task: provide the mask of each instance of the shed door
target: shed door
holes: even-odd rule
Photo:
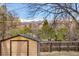
[[[10,53],[11,56],[25,56],[29,55],[29,42],[26,40],[13,40],[9,42],[11,43],[10,46],[11,49],[9,50],[11,50]]]

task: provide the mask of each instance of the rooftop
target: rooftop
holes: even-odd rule
[[[24,34],[20,34],[15,36],[2,40],[0,40],[1,41],[5,41],[15,37],[20,36],[31,39],[32,40],[39,42],[40,40],[40,38],[36,35],[31,36],[31,35]]]

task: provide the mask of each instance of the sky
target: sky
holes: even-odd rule
[[[17,3],[9,3],[11,4],[6,4],[8,11],[13,13],[17,15],[21,20],[22,21],[26,21],[27,12],[25,11],[27,7],[26,8],[23,4]]]
[[[41,16],[40,16],[36,18],[27,18],[29,9],[26,4],[18,3],[7,3],[6,5],[9,12],[16,14],[20,19],[23,23],[23,20],[25,22],[26,21],[27,22],[32,21],[36,21],[43,20]]]
[[[38,7],[38,4],[31,3],[31,4],[28,3],[8,3],[6,5],[7,6],[7,10],[12,13],[19,17],[19,18],[22,22],[29,22],[29,21],[39,21],[39,20],[42,21],[42,20],[45,20],[43,19],[43,16],[46,16],[48,13],[46,11],[42,10],[43,12],[40,12],[40,11],[36,13],[34,16],[32,14],[33,14],[33,10],[36,10],[35,7]],[[50,9],[50,6],[42,6],[42,8],[44,8],[46,10],[52,11],[52,9]],[[54,16],[53,13],[49,15],[48,20],[52,20],[53,19],[53,16]],[[30,11],[30,7],[28,7],[29,5],[33,4],[33,6],[31,7],[33,10]],[[40,3],[39,3],[40,4]],[[29,13],[30,12],[30,13]],[[30,17],[29,16],[30,16]],[[29,18],[28,18],[29,17]]]

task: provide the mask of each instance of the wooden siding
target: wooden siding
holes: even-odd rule
[[[12,39],[1,42],[1,48],[2,46],[1,51],[2,49],[1,54],[3,56],[10,56],[10,41],[13,40],[28,40],[29,42],[29,54],[30,56],[34,56],[37,55],[37,41],[36,41],[26,38],[19,36],[18,37],[12,38]]]
[[[28,57],[29,53],[29,48],[28,50],[29,46],[29,41],[27,40],[11,40],[10,43],[10,56],[17,56],[15,55],[20,56],[26,56],[27,55]]]

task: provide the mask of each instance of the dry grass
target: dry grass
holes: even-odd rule
[[[57,51],[52,51],[54,52],[40,52],[40,55],[43,56],[79,56],[79,52],[77,51],[59,51],[61,52]]]

